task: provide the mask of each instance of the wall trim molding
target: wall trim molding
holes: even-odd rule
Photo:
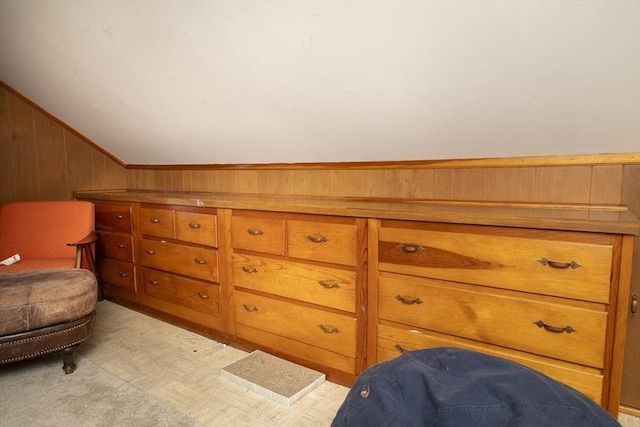
[[[640,152],[633,152],[629,153],[618,153],[519,157],[491,158],[427,160],[354,162],[293,163],[243,164],[192,164],[170,165],[146,165],[136,164],[126,165],[126,169],[141,170],[282,170],[326,170],[337,169],[341,170],[350,169],[419,169],[423,168],[436,169],[479,168],[492,168],[577,166],[615,164],[640,164]]]

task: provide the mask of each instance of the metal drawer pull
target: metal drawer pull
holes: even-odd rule
[[[243,304],[244,309],[249,312],[254,312],[258,311],[258,308],[255,306],[248,306],[247,304]]]
[[[189,223],[189,227],[192,229],[200,229],[201,227],[202,226],[198,223]]]
[[[148,254],[152,255],[156,254],[156,251],[151,249],[147,249],[144,251]]]
[[[548,331],[556,333],[562,333],[564,332],[569,333],[578,332],[574,328],[568,325],[564,327],[560,327],[548,325],[543,322],[542,320],[539,320],[535,322],[532,322],[540,328],[543,328]]]
[[[246,230],[248,234],[256,236],[258,235],[262,235],[264,234],[263,230],[257,229],[259,230],[251,229],[253,228],[249,228]]]
[[[406,246],[402,244],[398,244],[397,246],[396,244],[396,248],[402,251],[407,253],[420,252],[424,250],[424,247],[420,246],[421,245],[415,246]]]
[[[393,347],[396,348],[399,352],[404,353],[406,351],[400,344],[397,344]]]
[[[158,218],[150,218],[150,222],[154,224],[160,223],[160,219]]]
[[[116,217],[116,219],[124,219],[124,215],[122,214],[117,214]]]
[[[323,332],[330,334],[336,334],[340,332],[338,328],[334,327],[333,328],[329,328],[325,326],[322,324],[320,324],[319,327]]]
[[[152,285],[156,286],[159,285],[160,282],[158,280],[154,279],[149,279],[149,283]]]
[[[321,280],[318,283],[322,286],[327,289],[336,289],[340,288],[339,284],[337,283],[329,283],[325,281]]]
[[[198,292],[197,296],[204,300],[206,300],[210,298],[210,296],[208,294],[204,293]]]
[[[242,270],[247,273],[252,274],[256,273],[259,271],[254,267],[252,267],[242,266]]]
[[[126,244],[122,243],[117,243],[117,247],[121,249],[124,248],[126,248]]]
[[[194,258],[194,262],[200,265],[204,265],[207,264],[207,260],[205,259]]]
[[[412,304],[416,304],[418,305],[423,303],[423,301],[418,298],[413,299],[409,299],[402,296],[398,294],[398,295],[395,296],[395,299],[405,304],[411,305]]]
[[[123,278],[128,277],[128,273],[121,271],[118,272],[119,276]]]
[[[306,238],[310,241],[316,243],[323,243],[328,241],[329,240],[325,237],[324,236],[318,237],[310,235],[309,234]]]
[[[539,262],[543,265],[547,266],[547,265],[554,268],[563,269],[569,268],[574,269],[575,269],[582,266],[581,265],[575,261],[567,262],[558,262],[549,260],[546,258],[542,258],[537,261]]]

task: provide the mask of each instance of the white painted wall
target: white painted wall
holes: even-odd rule
[[[157,1],[0,0],[0,78],[128,164],[178,164],[311,162],[432,159],[630,152],[640,151],[640,0],[422,1]]]

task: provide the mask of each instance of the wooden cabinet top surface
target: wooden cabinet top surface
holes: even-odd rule
[[[411,220],[450,223],[552,229],[640,235],[640,221],[623,205],[538,204],[529,201],[524,203],[407,199],[352,197],[340,198],[292,196],[248,195],[224,193],[184,192],[123,191],[74,191],[74,197],[80,199],[133,202],[202,207],[258,210],[264,211],[332,215],[369,218]]]

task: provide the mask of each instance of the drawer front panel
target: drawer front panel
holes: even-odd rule
[[[390,228],[384,228],[380,230],[379,257],[381,270],[420,276],[491,286],[583,300],[608,303],[613,251],[612,246],[508,237]]]
[[[165,242],[143,239],[140,252],[141,260],[143,265],[192,277],[217,282],[218,280],[218,257],[217,250],[207,248],[187,246]]]
[[[285,302],[240,291],[236,291],[234,297],[236,323],[262,330],[351,357],[355,357],[356,349],[356,318],[337,314]]]
[[[97,204],[95,206],[95,229],[119,231],[128,233],[132,231],[132,227],[131,208],[128,206],[121,206]]]
[[[208,246],[217,247],[217,218],[215,215],[175,211],[176,231],[176,239],[179,240]]]
[[[133,239],[131,235],[118,233],[100,232],[98,241],[96,242],[98,256],[112,258],[130,262],[133,262]]]
[[[283,255],[285,251],[284,228],[285,221],[280,219],[276,219],[256,217],[232,216],[231,221],[231,233],[232,247],[236,249],[243,249],[272,254]]]
[[[140,211],[140,229],[142,234],[173,239],[174,237],[174,211],[169,209],[141,208]]]
[[[527,299],[522,297],[493,294],[487,289],[475,291],[468,287],[427,279],[407,280],[380,276],[379,316],[383,319],[511,348],[599,368],[603,368],[607,316],[606,312]],[[560,332],[553,332],[554,328],[562,328]],[[539,327],[535,322],[541,322]]]
[[[155,270],[143,268],[144,286],[144,290],[146,295],[166,301],[172,304],[179,305],[209,315],[216,317],[220,317],[219,302],[219,290],[217,285],[205,283],[190,279]]]
[[[297,258],[354,266],[356,262],[356,226],[354,225],[289,220],[287,225],[288,249],[288,255]]]
[[[355,293],[355,272],[332,268],[316,266],[242,254],[234,254],[232,264],[234,285],[255,290],[347,311],[355,313],[356,298]]]
[[[323,366],[352,374],[356,374],[355,358],[350,357],[321,348],[274,334],[240,324],[237,324],[237,333],[245,339],[264,347],[272,349],[276,349],[280,352],[287,353],[301,359],[307,360]]]
[[[103,281],[122,288],[133,291],[136,289],[135,282],[135,268],[133,264],[127,262],[106,258],[99,258],[97,264],[100,277]]]
[[[426,348],[443,347],[458,347],[485,353],[495,356],[512,360],[541,372],[548,376],[577,389],[600,404],[602,400],[603,376],[599,373],[586,370],[582,366],[565,363],[560,363],[554,360],[528,355],[489,345],[475,344],[469,341],[456,338],[433,334],[428,331],[397,327],[389,325],[379,324],[378,329],[378,362],[388,360],[401,354],[402,352]]]

